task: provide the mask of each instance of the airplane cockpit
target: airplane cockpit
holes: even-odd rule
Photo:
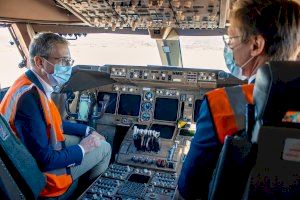
[[[189,149],[190,143],[195,131],[195,125],[204,94],[213,89],[235,80],[223,71],[211,70],[201,70],[154,66],[149,67],[110,65],[101,67],[83,65],[73,68],[74,75],[63,89],[69,97],[66,101],[67,112],[66,116],[71,120],[87,123],[102,133],[113,147],[112,159],[114,162],[97,182],[96,186],[92,186],[83,197],[88,199],[100,193],[103,197],[126,196],[133,198],[160,199],[170,199],[174,198],[178,177],[182,164]]]
[[[179,36],[199,37],[204,36],[224,36],[229,25],[229,9],[234,0],[91,0],[47,0],[43,1],[27,0],[22,1],[14,0],[0,0],[0,25],[8,29],[22,57],[19,68],[29,69],[29,43],[36,34],[43,32],[53,32],[69,40],[75,40],[83,35],[96,34],[128,34],[147,35],[156,42],[157,49],[162,65],[139,65],[107,63],[103,65],[91,64],[80,64],[73,66],[71,78],[63,87],[55,88],[52,97],[63,119],[73,123],[88,125],[103,135],[112,148],[112,154],[109,166],[104,173],[91,184],[85,185],[66,198],[87,200],[94,199],[127,199],[157,199],[168,200],[179,199],[177,188],[178,179],[196,131],[196,125],[202,103],[206,93],[218,88],[241,85],[248,82],[237,79],[227,71],[201,66],[197,68],[184,66]],[[1,154],[0,159],[0,197],[7,199],[40,199],[39,194],[45,181],[33,158],[19,140],[12,138],[13,133],[1,114],[0,127],[0,150]],[[279,65],[270,63],[267,74],[273,74]],[[277,74],[278,80],[260,80],[262,83],[290,79]],[[0,102],[9,88],[0,89]],[[33,162],[22,169],[22,163]],[[263,85],[260,91],[267,93]],[[298,138],[292,142],[299,144]],[[113,55],[117,61],[119,55]]]

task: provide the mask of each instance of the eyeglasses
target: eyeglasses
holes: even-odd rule
[[[74,59],[65,57],[49,57],[47,58],[52,58],[60,61],[59,62],[59,63],[64,66],[72,66],[74,63]]]
[[[227,35],[223,35],[223,40],[225,44],[225,45],[230,47],[230,46],[232,39],[241,37],[243,36],[235,36],[231,37]]]

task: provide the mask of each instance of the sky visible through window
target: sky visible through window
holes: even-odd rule
[[[93,65],[97,65],[101,66],[106,64],[129,65],[143,66],[152,65],[162,65],[157,47],[156,41],[148,35],[136,35],[132,34],[128,35],[122,34],[89,34],[85,37],[83,36],[75,40],[70,40],[70,49],[72,57],[75,61],[75,64]],[[223,55],[223,49],[224,45],[221,36],[180,36],[180,42],[184,67],[195,68],[202,68],[226,70]],[[17,77],[26,70],[17,67],[21,60],[21,57],[15,45],[11,45],[10,42],[12,39],[7,28],[0,28],[0,57],[1,61],[0,70],[0,83],[2,88],[10,86]]]
[[[13,41],[11,36],[7,28],[0,28],[0,62],[1,60],[0,69],[0,87],[3,88],[10,86],[18,76],[25,72],[25,69],[19,69],[18,65],[22,59],[22,58],[16,46],[15,45],[11,45],[10,42]]]

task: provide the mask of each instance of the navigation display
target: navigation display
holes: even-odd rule
[[[160,137],[166,139],[172,139],[175,128],[175,126],[166,125],[158,124],[153,124],[151,128],[151,130],[154,130],[160,132]]]
[[[175,121],[177,120],[178,104],[178,99],[162,98],[156,98],[155,109],[154,115],[154,119],[168,121]]]
[[[140,107],[141,97],[140,95],[126,94],[121,94],[120,97],[118,112],[118,114],[125,115],[133,116],[137,116],[139,115]]]
[[[105,113],[107,113],[114,114],[116,109],[117,95],[116,93],[100,92],[99,91],[97,98],[97,102],[102,101],[103,101],[103,99],[104,95],[108,95],[110,97],[109,100]],[[101,107],[98,108],[101,109]]]

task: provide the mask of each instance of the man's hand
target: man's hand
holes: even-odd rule
[[[100,146],[101,139],[102,140],[106,141],[105,140],[105,138],[97,132],[95,131],[92,132],[92,133],[85,138],[82,139],[79,144],[80,144],[83,149],[84,149],[85,153],[87,153]]]

